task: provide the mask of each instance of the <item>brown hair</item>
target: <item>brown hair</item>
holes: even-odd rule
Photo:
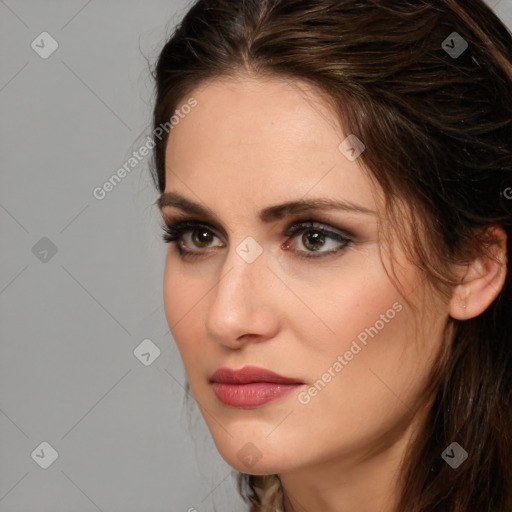
[[[400,240],[417,266],[429,278],[428,282],[446,295],[457,282],[452,268],[490,250],[492,226],[499,226],[507,233],[507,255],[512,250],[512,35],[483,0],[199,0],[194,3],[163,48],[155,67],[156,95],[153,123],[155,129],[167,122],[183,100],[204,81],[245,72],[258,76],[276,76],[309,83],[328,101],[347,134],[354,132],[367,148],[358,159],[384,191],[388,216],[396,223],[406,215],[412,237]],[[480,315],[464,322],[449,317],[445,328],[443,348],[433,368],[428,392],[430,409],[423,431],[413,440],[402,468],[398,512],[510,512],[512,508],[512,274],[508,257],[506,282],[495,301]],[[239,490],[254,512],[275,511],[282,507],[282,492],[278,475],[257,476],[239,473]],[[165,190],[165,136],[155,142],[153,180],[160,193]],[[468,460],[454,471],[440,456],[454,440],[469,452]],[[454,31],[469,45],[460,55],[450,55],[446,45],[453,46]],[[405,201],[406,211],[398,205]]]

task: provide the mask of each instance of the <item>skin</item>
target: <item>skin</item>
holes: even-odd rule
[[[461,267],[461,281],[450,300],[442,299],[427,288],[417,269],[396,246],[394,263],[405,297],[420,306],[419,312],[412,309],[388,277],[378,248],[383,195],[357,160],[351,162],[337,147],[347,136],[318,94],[303,83],[242,75],[207,82],[192,93],[198,105],[173,128],[166,150],[166,192],[175,192],[211,210],[214,220],[195,215],[186,217],[212,225],[211,238],[202,244],[192,230],[181,238],[187,249],[199,253],[194,260],[181,259],[174,241],[168,248],[164,279],[164,303],[167,320],[183,361],[191,389],[220,454],[233,468],[249,474],[279,474],[285,493],[285,511],[392,512],[397,500],[396,475],[410,437],[420,428],[427,409],[420,399],[427,383],[431,363],[441,344],[441,331],[449,315],[462,319],[477,315],[491,303],[505,279],[504,263],[479,262],[470,267]],[[218,367],[240,368],[246,365],[260,366],[306,383],[297,391],[256,409],[236,409],[220,404],[207,380]],[[333,210],[318,210],[263,223],[257,215],[262,208],[292,200],[322,197],[349,201],[374,211],[375,215]],[[298,400],[298,392],[311,388],[367,327],[373,326],[397,302],[403,307],[360,351],[305,405]],[[346,230],[354,235],[354,241],[336,253],[322,258],[303,237],[316,231],[302,231],[290,238],[285,235],[286,228],[300,220],[314,220],[331,231]],[[263,252],[250,264],[236,252],[248,235],[256,240]],[[167,223],[185,216],[177,207],[163,206],[162,215]],[[236,455],[242,449],[256,452],[258,461],[250,467]],[[343,246],[327,236],[319,252]],[[303,253],[317,258],[300,258]]]

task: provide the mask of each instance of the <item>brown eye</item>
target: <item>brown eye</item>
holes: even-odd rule
[[[212,241],[215,237],[211,232],[205,229],[197,229],[192,231],[191,230],[192,237],[191,235],[192,241],[197,247],[203,248],[208,246]]]
[[[325,235],[315,230],[305,231],[302,237],[302,242],[304,246],[309,250],[315,251],[321,248],[325,243]]]
[[[309,221],[304,223],[294,224],[286,231],[285,236],[289,237],[282,246],[282,249],[287,250],[291,249],[297,256],[307,258],[316,258],[326,256],[333,255],[353,243],[353,235],[341,230],[336,229],[335,231],[322,224],[313,221]]]

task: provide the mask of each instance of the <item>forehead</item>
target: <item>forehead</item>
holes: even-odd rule
[[[219,201],[218,192],[225,189],[232,197],[255,202],[259,205],[285,199],[296,199],[307,195],[346,199],[361,204],[372,209],[376,208],[375,185],[371,183],[358,161],[350,161],[339,149],[340,144],[348,135],[339,124],[335,114],[318,92],[304,83],[275,78],[236,77],[213,80],[202,85],[190,94],[198,104],[172,128],[166,149],[166,189],[190,195],[190,189],[208,199]],[[188,97],[182,100],[182,104],[187,103]]]
[[[212,142],[216,145],[229,144],[231,151],[237,148],[248,148],[252,145],[266,143],[269,148],[292,149],[297,151],[302,147],[317,147],[322,143],[327,147],[341,138],[342,132],[329,108],[315,91],[305,83],[276,78],[262,78],[238,76],[233,78],[224,78],[208,81],[190,94],[197,100],[197,106],[172,130],[168,150],[173,148],[172,140],[191,136],[202,139],[202,147]],[[238,143],[233,147],[234,137]],[[326,129],[332,133],[327,137]],[[182,103],[186,103],[187,98],[183,98]],[[180,139],[174,146],[179,146]]]

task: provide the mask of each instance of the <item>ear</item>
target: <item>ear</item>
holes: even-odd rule
[[[449,304],[449,313],[451,317],[461,320],[466,320],[477,316],[484,312],[499,294],[505,282],[507,271],[507,235],[501,227],[495,226],[488,228],[490,237],[494,237],[495,241],[488,247],[495,259],[488,256],[481,256],[476,258],[470,263],[462,267],[462,280],[455,288]]]

